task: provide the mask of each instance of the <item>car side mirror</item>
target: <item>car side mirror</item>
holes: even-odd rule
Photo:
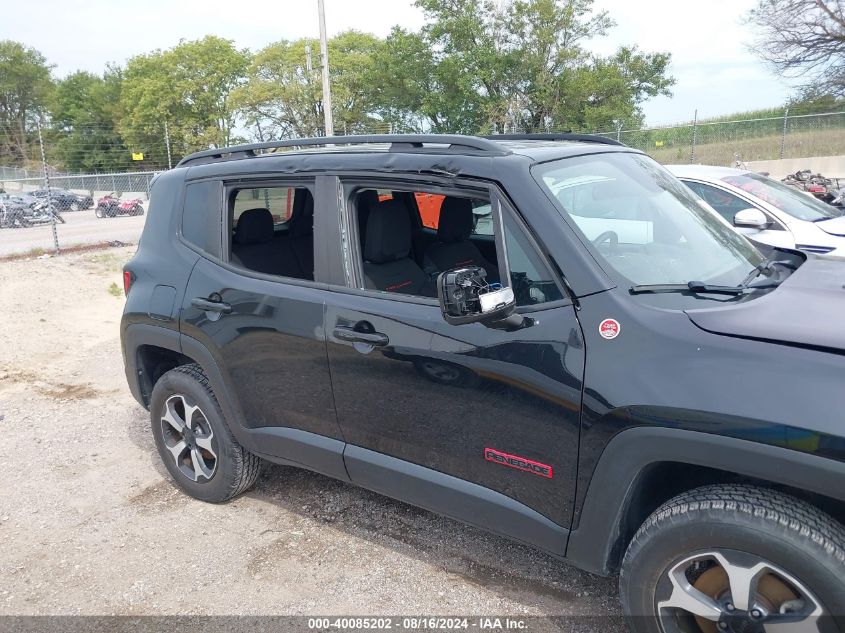
[[[486,271],[480,267],[465,267],[444,272],[437,276],[437,292],[442,314],[448,324],[459,325],[477,322],[498,329],[518,329],[524,326],[524,316],[514,313],[516,302],[512,288],[502,288],[498,284],[490,285],[486,279]]]
[[[737,212],[734,217],[734,224],[736,227],[757,229],[762,230],[768,227],[770,223],[764,213],[758,209],[754,208],[749,208]]]

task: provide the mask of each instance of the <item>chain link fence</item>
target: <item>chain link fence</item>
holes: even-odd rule
[[[126,195],[139,196],[148,199],[152,181],[159,172],[147,171],[143,172],[108,173],[104,174],[71,174],[51,173],[49,177],[51,187],[96,196],[114,192]],[[44,185],[44,174],[34,175],[28,170],[15,170],[7,168],[0,168],[0,182],[7,191],[19,191],[25,193],[29,191],[42,189]]]
[[[682,163],[696,163],[729,166],[737,162],[845,155],[845,111],[819,114],[789,115],[787,110],[783,116],[739,120],[693,121],[688,123],[631,130],[622,129],[600,132],[601,135],[620,140],[627,145],[646,152],[663,164]]]

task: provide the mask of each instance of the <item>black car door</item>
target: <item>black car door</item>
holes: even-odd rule
[[[569,526],[574,499],[580,401],[584,362],[583,340],[573,306],[565,297],[536,244],[514,210],[503,205],[493,189],[449,191],[432,184],[425,190],[472,198],[472,207],[485,200],[494,207],[500,233],[498,243],[500,277],[511,281],[530,326],[517,331],[494,330],[479,324],[452,326],[445,323],[435,298],[400,293],[410,286],[395,282],[396,292],[364,287],[370,283],[362,277],[362,258],[379,259],[380,251],[360,242],[392,232],[395,227],[368,227],[374,214],[363,206],[369,192],[354,182],[344,181],[350,242],[348,269],[354,271],[345,292],[333,292],[327,301],[326,320],[329,359],[339,421],[347,442],[346,465],[352,481],[474,523],[484,522],[479,500],[561,526]],[[394,259],[387,264],[392,269],[406,267],[409,280],[418,278],[414,263],[400,255],[411,238],[394,235],[388,238]],[[393,181],[382,186],[396,199],[411,187]],[[526,538],[518,529],[500,528],[513,537]],[[501,254],[506,247],[508,266]]]
[[[341,456],[342,441],[333,404],[323,325],[325,287],[315,277],[313,258],[313,215],[315,206],[313,181],[283,182],[241,181],[224,188],[223,238],[220,257],[201,256],[191,275],[182,306],[181,328],[183,335],[199,340],[214,355],[228,381],[245,427],[242,432],[249,438],[250,449],[264,455],[288,459],[345,479]],[[185,235],[194,209],[213,204],[214,193],[203,189],[208,183],[188,184],[185,205]],[[197,242],[205,239],[201,230]]]

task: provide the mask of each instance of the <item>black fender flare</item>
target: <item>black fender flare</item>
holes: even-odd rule
[[[624,519],[640,479],[650,465],[669,462],[708,467],[796,488],[845,501],[845,463],[786,448],[707,433],[668,428],[638,427],[619,432],[606,446],[593,473],[584,501],[578,527],[570,534],[565,557],[575,565],[590,572],[608,576],[612,571],[613,549],[620,535]]]
[[[344,442],[293,428],[277,427],[248,428],[244,423],[244,415],[220,364],[210,350],[201,341],[174,330],[147,324],[134,323],[125,327],[122,334],[126,376],[131,391],[136,400],[147,409],[147,403],[143,395],[138,368],[138,348],[144,345],[151,345],[179,353],[198,364],[206,376],[228,423],[228,427],[239,443],[250,451],[273,462],[307,468],[345,481],[349,480],[343,461]]]

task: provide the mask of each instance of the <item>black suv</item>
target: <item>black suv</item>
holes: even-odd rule
[[[634,631],[838,631],[845,613],[845,262],[781,249],[760,253],[650,157],[607,139],[574,135],[488,138],[436,135],[303,139],[198,152],[158,177],[152,188],[149,215],[137,253],[124,270],[127,299],[121,330],[127,379],[135,399],[149,409],[156,445],[175,483],[195,498],[221,503],[254,484],[262,459],[311,469],[515,539],[601,575],[620,571],[621,601]]]

